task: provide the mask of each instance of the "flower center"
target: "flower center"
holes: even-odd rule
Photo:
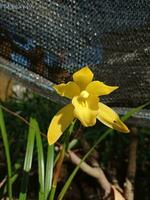
[[[89,93],[85,90],[84,90],[80,93],[80,97],[86,99],[89,97]]]

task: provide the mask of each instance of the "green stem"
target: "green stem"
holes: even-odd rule
[[[8,178],[8,190],[9,200],[12,200],[12,187],[11,176],[12,176],[11,161],[9,147],[9,145],[7,135],[6,129],[5,125],[4,118],[1,107],[0,105],[0,124],[2,136],[3,141],[5,150],[7,164]]]
[[[76,122],[76,120],[74,120],[69,127],[67,132],[66,133],[65,137],[64,142],[60,151],[58,155],[59,156],[57,162],[56,161],[56,166],[53,179],[52,187],[50,195],[50,200],[54,200],[56,190],[57,186],[58,179],[60,175],[61,171],[61,169],[65,155],[66,150],[67,151],[69,144],[69,139],[72,132],[73,132],[74,126]]]
[[[50,195],[50,200],[54,200],[55,192],[56,192],[56,188],[57,186],[52,185],[52,189]]]

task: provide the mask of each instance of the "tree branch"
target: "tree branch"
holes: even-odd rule
[[[104,191],[104,197],[102,198],[107,198],[111,192],[111,185],[107,179],[103,171],[100,167],[101,166],[93,167],[89,166],[86,162],[82,162],[81,166],[80,164],[80,169],[89,175],[97,179],[97,180],[103,189]],[[81,160],[74,152],[70,151],[68,151],[68,152],[71,162],[77,165],[81,162]]]

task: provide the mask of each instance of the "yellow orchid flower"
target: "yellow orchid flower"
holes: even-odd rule
[[[67,105],[60,110],[56,114],[53,118],[48,129],[48,142],[50,145],[56,142],[62,134],[76,117],[81,122],[83,126],[87,127],[95,125],[97,118],[101,122],[107,126],[111,128],[125,133],[129,132],[129,130],[125,124],[121,120],[117,114],[110,108],[104,104],[99,101],[99,96],[108,95],[119,87],[115,86],[110,86],[106,85],[102,82],[98,81],[93,81],[93,74],[91,70],[86,66],[73,74],[73,81],[67,82],[69,83],[56,85],[55,84],[54,88],[60,95],[71,99],[71,103]]]

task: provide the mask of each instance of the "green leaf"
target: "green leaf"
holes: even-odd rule
[[[38,157],[38,175],[40,188],[39,191],[39,200],[44,200],[45,198],[44,199],[45,194],[44,191],[45,193],[44,188],[44,183],[45,169],[44,158],[43,147],[41,135],[38,123],[37,122],[34,118],[33,121],[33,122],[36,133],[36,142]]]
[[[6,158],[7,165],[8,179],[8,191],[9,199],[12,200],[12,183],[11,181],[12,173],[11,160],[10,155],[9,144],[8,140],[7,133],[5,125],[4,118],[1,106],[0,107],[0,126],[2,137],[5,150]]]
[[[27,196],[28,183],[29,177],[29,173],[31,169],[33,154],[34,145],[35,135],[35,130],[34,125],[35,121],[31,118],[30,120],[30,124],[28,136],[27,142],[26,153],[24,162],[23,175],[21,186],[21,191],[19,196],[19,200],[25,200]]]
[[[54,162],[54,145],[48,145],[47,156],[46,170],[45,185],[45,199],[47,199],[50,193],[50,192],[52,185],[53,174]]]
[[[108,129],[104,134],[100,136],[98,140],[96,142],[91,148],[85,155],[82,159],[80,163],[78,164],[80,165],[77,165],[69,177],[61,191],[59,195],[58,200],[62,200],[70,185],[73,179],[78,171],[80,167],[80,166],[92,152],[98,144],[104,140],[113,130],[112,129]],[[150,102],[149,102],[145,104],[136,108],[132,109],[123,116],[125,117],[122,117],[123,122],[124,121],[128,119],[133,115],[141,110],[150,103]]]
[[[142,109],[150,104],[150,102],[146,103],[138,107],[134,108],[130,110],[121,118],[123,122],[124,121],[126,120],[135,114],[136,113],[140,112]]]

